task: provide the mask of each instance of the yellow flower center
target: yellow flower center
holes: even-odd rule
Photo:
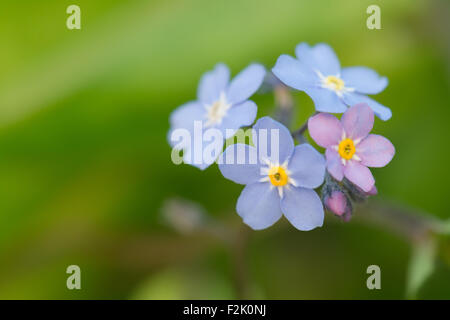
[[[347,160],[350,160],[353,156],[356,150],[355,147],[353,140],[352,140],[348,138],[341,141],[338,147],[338,152],[341,157]]]
[[[287,184],[288,182],[288,176],[284,168],[280,166],[274,166],[269,169],[268,175],[273,186],[283,186]]]
[[[341,79],[335,76],[327,76],[324,81],[326,86],[327,86],[335,90],[341,91],[344,87],[344,81]]]

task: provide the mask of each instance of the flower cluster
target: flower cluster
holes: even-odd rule
[[[193,165],[203,170],[218,161],[220,171],[225,178],[245,186],[237,201],[236,210],[246,224],[255,230],[264,229],[274,224],[284,215],[295,228],[306,231],[322,226],[324,218],[324,208],[346,221],[350,219],[354,202],[364,201],[368,196],[377,194],[374,177],[368,167],[382,167],[388,164],[395,154],[394,145],[384,137],[370,133],[374,124],[374,115],[386,121],[391,117],[391,110],[366,95],[380,93],[388,84],[387,78],[381,77],[374,71],[365,67],[352,67],[342,68],[333,50],[327,44],[319,44],[312,47],[302,42],[296,49],[296,58],[281,54],[271,72],[278,80],[271,83],[303,91],[311,97],[318,112],[307,120],[307,126],[312,140],[325,150],[325,157],[307,142],[295,146],[292,134],[285,125],[269,117],[261,117],[250,130],[250,144],[238,143],[224,146],[226,139],[236,135],[240,128],[249,126],[256,120],[257,106],[249,98],[257,91],[266,77],[266,69],[257,63],[249,66],[229,82],[229,69],[221,63],[201,78],[196,101],[186,103],[173,112],[170,117],[169,142],[175,151],[182,153],[182,162]],[[343,113],[340,120],[329,113]],[[314,191],[321,186],[321,197]]]

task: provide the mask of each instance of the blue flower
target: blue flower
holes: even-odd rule
[[[230,74],[228,67],[223,64],[217,64],[214,70],[208,72],[203,75],[198,86],[197,100],[186,103],[175,110],[170,117],[169,143],[173,146],[184,150],[183,158],[185,163],[189,163],[203,170],[213,163],[215,159],[209,160],[204,159],[203,152],[207,147],[222,151],[224,140],[234,135],[240,127],[250,125],[254,122],[257,112],[257,104],[247,99],[256,92],[262,83],[266,72],[263,66],[256,64],[250,65],[229,82]],[[175,129],[186,129],[195,140],[195,123],[201,123],[200,136],[204,134],[207,129],[217,129],[221,133],[221,137],[213,140],[210,144],[203,143],[201,147],[196,149],[191,141],[179,143],[170,138]],[[212,140],[211,136],[205,140]]]
[[[322,226],[324,218],[323,206],[319,197],[313,189],[318,187],[323,183],[325,172],[325,161],[322,155],[309,144],[294,146],[294,142],[288,129],[278,122],[268,117],[263,117],[257,121],[252,130],[252,136],[255,147],[243,144],[234,144],[226,149],[219,161],[219,168],[224,177],[236,183],[246,185],[237,202],[236,211],[243,219],[245,223],[255,230],[264,229],[274,224],[283,214],[297,229],[307,231]],[[273,135],[279,139],[273,139]]]
[[[343,68],[341,69],[339,61],[332,48],[325,44],[318,44],[312,47],[305,43],[301,43],[296,48],[296,53],[297,59],[287,55],[281,55],[272,71],[282,82],[291,87],[305,92],[311,97],[314,102],[317,111],[333,113],[341,113],[345,112],[348,106],[352,106],[358,103],[367,103],[378,117],[383,120],[389,120],[392,114],[390,109],[369,98],[366,94],[377,94],[384,90],[388,83],[387,77],[380,77],[374,70],[360,66]]]

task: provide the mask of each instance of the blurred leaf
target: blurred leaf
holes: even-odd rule
[[[450,235],[450,219],[448,219],[446,220],[441,222],[439,226],[439,231],[441,234]]]
[[[435,268],[436,242],[434,238],[430,237],[418,242],[414,245],[409,267],[407,278],[407,298],[412,299],[417,298],[418,291],[425,282],[433,272]]]
[[[185,270],[177,269],[169,269],[161,272],[155,275],[150,279],[142,284],[133,295],[132,299],[148,300],[161,299],[206,299],[231,299],[235,298],[229,281],[221,277],[220,275],[207,270],[193,270],[189,268]]]

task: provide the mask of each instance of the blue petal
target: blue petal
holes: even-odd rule
[[[261,85],[264,79],[266,73],[265,69],[262,65],[256,64],[252,64],[239,73],[231,82],[228,88],[226,96],[228,102],[233,104],[242,102],[248,99],[252,95],[256,92]]]
[[[219,157],[219,169],[224,177],[238,184],[249,184],[260,181],[261,176],[260,165],[258,161],[256,148],[245,144],[235,144],[226,148],[225,152]]]
[[[392,115],[392,114],[391,110],[387,107],[384,106],[372,99],[364,95],[356,93],[346,93],[343,97],[344,100],[347,105],[352,106],[359,103],[367,103],[374,112],[381,120],[385,121],[390,119]]]
[[[293,226],[302,231],[308,231],[323,225],[324,215],[323,205],[318,195],[314,190],[303,188],[292,187],[288,190],[286,190],[281,201],[281,207],[284,214]]]
[[[276,64],[272,70],[276,77],[285,84],[295,89],[304,91],[306,87],[317,85],[321,82],[317,74],[296,59],[288,55],[281,55],[277,60]]]
[[[171,128],[169,132],[169,142],[173,147],[173,143],[170,139],[171,132],[176,129],[181,128],[188,129],[186,130],[192,131],[194,126],[194,121],[203,121],[206,115],[206,111],[204,107],[200,103],[196,101],[192,101],[185,104],[179,107],[171,113],[169,120],[170,122]]]
[[[252,101],[248,100],[240,104],[232,106],[228,111],[222,122],[218,128],[223,132],[225,138],[227,139],[234,135],[236,130],[244,126],[248,126],[252,124],[256,118],[257,112],[257,105]]]
[[[296,48],[295,52],[297,57],[301,62],[309,67],[313,70],[319,71],[325,76],[333,75],[336,76],[340,74],[340,64],[338,59],[332,48],[326,44],[321,43],[315,46],[311,47],[306,43],[300,43]]]
[[[264,117],[259,119],[253,127],[253,132],[252,136],[254,145],[257,146],[259,158],[264,157],[268,159],[273,163],[278,163],[283,164],[292,154],[294,150],[294,141],[289,131],[285,126],[269,117]]]
[[[371,69],[366,67],[349,67],[347,68],[343,68],[342,71],[341,76],[345,83],[345,87],[349,87],[354,88],[357,92],[367,94],[375,94],[379,93],[385,89],[388,83],[388,78],[379,76],[378,73]]]
[[[192,137],[190,146],[184,148],[183,159],[184,163],[188,164],[203,170],[205,169],[215,162],[219,156],[222,152],[224,143],[223,137],[220,133],[216,139],[212,139],[208,142],[205,137],[203,141],[205,129],[202,133],[202,140],[201,145],[197,145],[195,141],[196,137],[198,139],[192,132],[190,137]],[[215,131],[219,133],[219,131]]]
[[[236,211],[243,219],[243,221],[253,229],[258,230],[264,229],[271,226],[281,217],[280,200],[277,189],[271,187],[270,183],[265,182],[263,183],[255,183],[247,185],[243,190],[237,202]]]
[[[341,100],[334,91],[330,90],[331,89],[316,87],[318,88],[307,88],[305,91],[312,99],[315,105],[315,109],[320,112],[338,113],[342,113],[346,111],[347,107]]]
[[[199,100],[205,104],[210,104],[218,100],[220,96],[221,92],[225,92],[227,86],[229,81],[229,71],[228,67],[224,64],[220,64],[222,63],[216,65],[214,69],[204,74],[201,79],[198,88],[197,95]]]
[[[325,168],[325,160],[323,156],[309,144],[303,144],[295,147],[294,152],[289,161],[288,170],[291,172],[290,177],[295,181],[298,186],[313,189],[318,187],[324,182]]]
[[[222,152],[224,141],[221,131],[216,129],[208,131],[209,128],[204,128],[205,109],[199,102],[190,102],[180,107],[173,112],[170,117],[171,127],[169,131],[168,139],[171,146],[183,150],[183,159],[184,163],[197,167],[203,170],[212,164]],[[172,141],[172,134],[177,130],[183,129],[187,131],[177,133],[174,138],[180,139]],[[185,139],[181,138],[185,134],[189,135]]]

